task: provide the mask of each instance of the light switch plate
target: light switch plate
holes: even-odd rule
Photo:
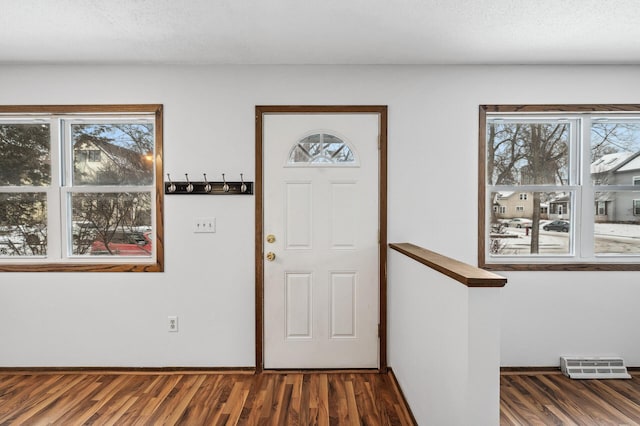
[[[193,225],[193,233],[216,233],[216,221],[215,217],[198,217],[194,218]]]

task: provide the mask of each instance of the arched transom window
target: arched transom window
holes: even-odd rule
[[[328,133],[317,133],[306,137],[297,142],[290,152],[288,160],[288,165],[355,165],[356,161],[353,150],[343,140],[336,136]]]

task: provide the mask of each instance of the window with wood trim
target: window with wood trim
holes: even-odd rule
[[[640,197],[636,177],[640,172],[640,105],[543,105],[521,106],[480,106],[479,229],[479,265],[487,269],[508,270],[562,269],[567,270],[601,269],[614,270],[640,270],[640,220],[636,202]],[[508,202],[514,193],[530,195],[522,199],[532,203],[532,209],[516,210],[531,225],[521,228],[509,227],[509,217],[494,207]]]
[[[92,105],[88,106],[0,106],[0,271],[163,271],[162,225],[162,107],[158,105]]]

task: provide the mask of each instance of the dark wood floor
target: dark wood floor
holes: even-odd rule
[[[235,372],[221,373],[187,372],[166,373],[128,372],[124,374],[113,372],[6,372],[0,372],[0,425],[294,425],[414,425],[391,376],[372,373],[271,373],[259,374]],[[500,425],[540,425],[640,425],[640,372],[634,373],[632,380],[570,380],[559,373],[547,372],[503,373],[501,377]]]
[[[243,373],[134,373],[118,374],[114,372],[68,373],[55,372],[41,373],[0,372],[0,425],[232,425],[413,425],[412,420],[398,393],[392,376],[373,373],[267,373],[263,374]]]
[[[532,373],[503,373],[500,380],[501,398],[501,425],[545,425],[573,425],[584,426],[599,425],[640,425],[640,373],[633,373],[631,380],[572,380],[559,373]]]

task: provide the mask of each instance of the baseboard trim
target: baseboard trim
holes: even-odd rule
[[[559,366],[539,366],[537,367],[500,367],[500,374],[503,375],[526,374],[532,374],[536,373],[545,374],[550,374],[561,373]]]
[[[408,416],[412,421],[414,426],[418,426],[418,424],[409,405],[403,392],[391,367],[386,367],[387,373],[386,373],[399,396],[400,396],[402,404],[402,409],[405,410]]]
[[[378,369],[315,369],[265,369],[260,372],[263,374],[334,374],[367,373],[380,373],[382,372]]]
[[[256,370],[255,367],[0,367],[0,374],[105,374],[160,374],[158,375],[179,374],[183,375],[192,374],[254,374]]]

